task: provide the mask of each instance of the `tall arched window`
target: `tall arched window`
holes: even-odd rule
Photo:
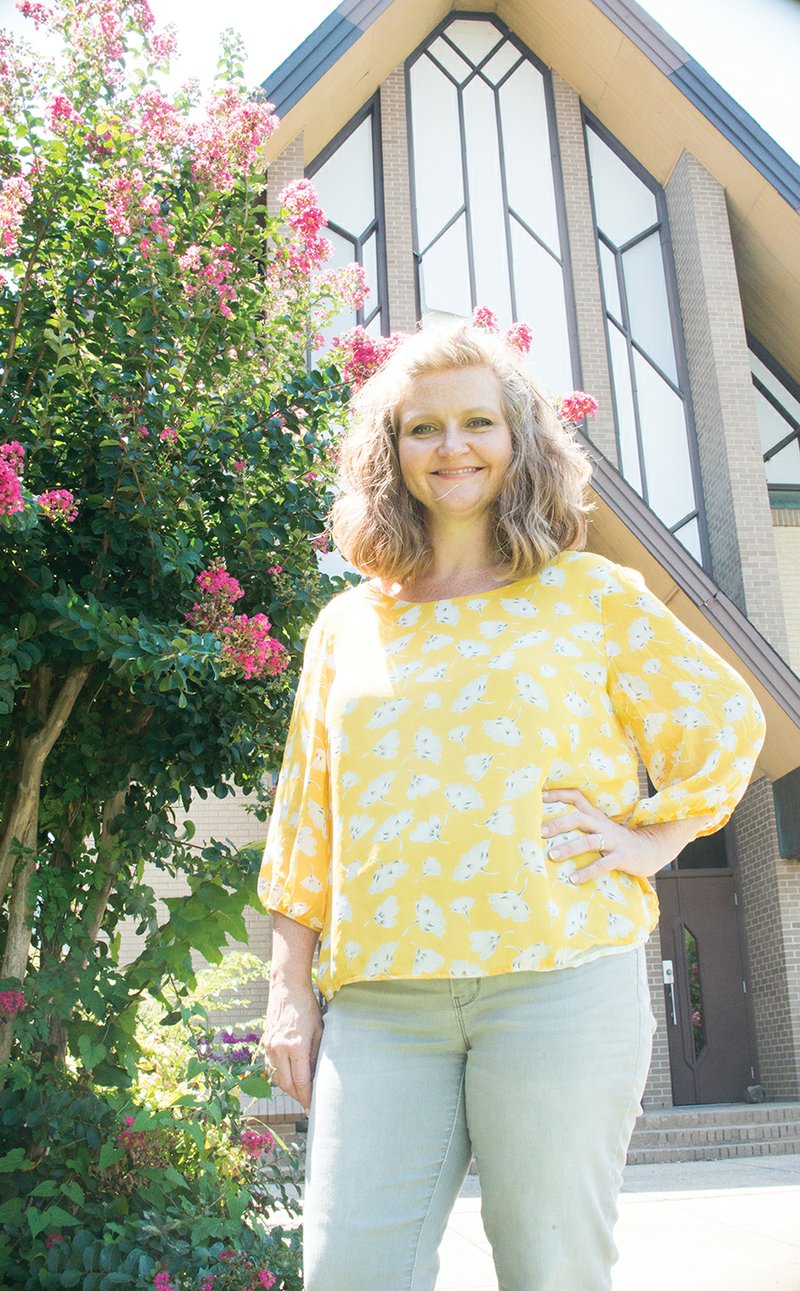
[[[707,563],[708,550],[703,517],[694,432],[687,397],[688,381],[677,336],[677,311],[670,297],[670,273],[662,240],[666,223],[662,194],[650,176],[606,134],[597,121],[586,118],[586,139],[613,386],[620,468],[623,475],[698,561]]]
[[[377,100],[373,98],[307,168],[307,174],[316,187],[322,208],[328,217],[328,227],[324,232],[334,246],[334,255],[327,265],[336,268],[355,261],[363,265],[369,290],[364,307],[357,311],[342,311],[332,323],[327,340],[359,323],[371,334],[389,333],[386,278],[379,119]]]
[[[560,198],[561,187],[547,75],[530,54],[496,19],[464,15],[445,22],[410,59],[407,65],[415,245],[421,314],[469,316],[477,303],[494,309],[503,327],[518,319],[531,324],[534,334],[532,365],[554,393],[563,393],[574,385]]]

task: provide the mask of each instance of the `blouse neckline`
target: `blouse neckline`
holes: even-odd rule
[[[544,571],[558,564],[567,552],[560,552],[557,556],[544,564],[536,574],[528,574],[486,590],[475,590],[470,592],[427,600],[404,599],[384,592],[375,579],[363,585],[368,593],[372,593],[390,606],[404,609],[416,606],[423,607],[434,607],[439,605],[493,597],[501,593],[513,595],[513,590],[522,586],[538,580]]]

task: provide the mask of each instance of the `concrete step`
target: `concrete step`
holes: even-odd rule
[[[628,1164],[651,1164],[684,1161],[729,1159],[739,1157],[800,1153],[800,1103],[775,1103],[755,1105],[748,1104],[650,1110],[637,1120],[628,1154]]]

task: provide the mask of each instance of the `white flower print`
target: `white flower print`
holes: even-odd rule
[[[657,658],[650,658],[645,661],[642,666],[642,672],[649,674],[657,674],[661,672],[661,661]]]
[[[695,676],[702,676],[710,678],[714,678],[718,675],[711,667],[699,660],[689,656],[672,656],[672,662],[676,663],[686,671]]]
[[[454,879],[458,882],[466,882],[480,872],[484,871],[489,859],[489,840],[479,842],[467,850],[460,858],[454,872]]]
[[[362,861],[354,861],[345,869],[345,877],[347,882],[352,882],[362,870]]]
[[[480,781],[490,768],[492,761],[492,756],[488,754],[473,754],[464,758],[464,765],[469,778],[476,782]]]
[[[484,674],[474,679],[461,689],[452,706],[454,712],[464,712],[480,700],[485,693],[488,681],[488,675]]]
[[[368,728],[374,728],[386,726],[397,719],[406,709],[411,701],[407,697],[388,701],[380,705],[366,724]]]
[[[504,716],[496,719],[484,720],[482,724],[486,735],[496,743],[512,746],[519,746],[522,742],[522,733],[512,720]]]
[[[604,633],[602,625],[598,623],[589,621],[584,621],[575,625],[570,628],[570,634],[579,640],[592,643],[596,643],[602,641]]]
[[[549,770],[549,778],[553,780],[561,780],[565,778],[570,778],[574,773],[571,765],[566,762],[562,759],[555,759],[550,763]]]
[[[412,976],[417,977],[424,973],[432,973],[437,971],[445,962],[445,957],[437,951],[429,948],[417,950],[412,965]]]
[[[420,822],[411,832],[410,837],[413,842],[433,842],[439,840],[441,833],[441,820],[438,816],[434,815],[427,820]]]
[[[522,838],[518,845],[524,864],[524,868],[533,874],[546,875],[547,872],[543,848],[533,840],[526,838]]]
[[[301,854],[312,857],[316,855],[317,847],[316,837],[309,826],[303,826],[297,832],[295,842],[295,847]]]
[[[472,658],[482,656],[490,653],[490,647],[484,642],[476,640],[465,640],[459,642],[457,646],[458,653],[467,658]]]
[[[561,912],[561,907],[551,897],[547,902],[545,907],[550,918],[551,927]]]
[[[511,649],[515,650],[526,649],[538,646],[550,638],[551,634],[548,630],[539,629],[519,635],[511,644]]]
[[[378,741],[374,747],[374,751],[376,755],[384,759],[389,759],[397,756],[399,749],[400,737],[398,731],[394,730],[389,732]]]
[[[294,901],[289,905],[286,913],[289,918],[299,920],[308,913],[310,907],[307,903]]]
[[[452,960],[450,968],[450,972],[453,977],[470,977],[487,976],[486,970],[479,965],[471,963],[465,960]]]
[[[531,793],[541,779],[541,769],[533,765],[526,765],[508,775],[505,782],[503,800],[512,799]]]
[[[507,836],[513,834],[516,829],[516,820],[510,808],[506,805],[500,805],[491,815],[486,823],[487,829],[494,833]]]
[[[559,864],[556,868],[557,877],[560,882],[574,890],[570,877],[575,871],[577,867],[576,863],[572,858]],[[567,838],[573,838],[577,835],[573,834],[569,834],[553,836],[560,840]]]
[[[541,676],[549,678],[553,677],[557,675],[557,670],[553,665],[542,663],[539,667],[539,671]]]
[[[447,634],[439,633],[429,633],[421,647],[421,653],[426,654],[443,647],[452,643],[453,637]]]
[[[568,909],[566,916],[564,932],[567,938],[573,937],[585,927],[588,920],[588,902],[577,902]]]
[[[500,934],[491,930],[483,930],[470,933],[469,938],[473,951],[478,954],[481,960],[485,960],[491,957],[495,952],[500,942]]]
[[[423,861],[422,870],[423,875],[428,876],[439,876],[441,873],[441,865],[439,861],[436,857],[430,856]]]
[[[314,826],[325,836],[327,832],[327,817],[324,809],[319,803],[309,800],[307,805],[308,813]]]
[[[417,921],[421,930],[440,938],[445,934],[445,918],[442,910],[431,897],[423,895],[417,902],[415,906]]]
[[[382,774],[371,781],[358,800],[360,806],[369,807],[382,800],[390,788],[397,772],[391,771]]]
[[[574,611],[573,607],[569,604],[563,601],[556,601],[553,607],[553,610],[556,615],[563,616],[572,615]]]
[[[339,892],[334,896],[333,901],[334,919],[338,922],[346,922],[352,920],[352,904],[350,898],[345,894]]]
[[[512,962],[512,966],[515,971],[528,971],[537,969],[550,949],[544,942],[539,942],[526,948],[519,953]]]
[[[322,882],[315,874],[310,874],[302,880],[300,885],[306,890],[313,893],[317,893],[322,891]]]
[[[412,675],[422,666],[421,661],[416,661],[412,660],[397,666],[392,673],[392,678],[396,681],[401,681]]]
[[[528,674],[520,671],[513,679],[517,690],[522,699],[545,710],[549,710],[549,701],[542,687]]]
[[[643,727],[645,738],[650,742],[656,739],[665,724],[667,717],[665,713],[650,713],[645,716],[643,722]]]
[[[600,748],[595,747],[590,749],[587,755],[590,764],[598,771],[604,775],[610,776],[614,774],[615,766],[614,759],[609,756]]]
[[[626,905],[626,899],[617,880],[611,874],[602,874],[596,881],[597,889],[610,900],[622,905]]]
[[[614,912],[608,914],[607,927],[608,936],[614,939],[628,937],[631,935],[634,926],[631,920]]]
[[[414,739],[415,752],[420,759],[432,761],[437,764],[441,759],[442,749],[441,739],[428,726],[423,726],[417,732]]]
[[[581,653],[580,648],[572,641],[563,637],[559,637],[555,639],[553,647],[555,653],[560,656],[576,657],[580,657]]]
[[[627,634],[629,646],[633,650],[640,650],[644,648],[649,644],[653,637],[653,629],[648,617],[644,616],[635,621],[630,627]]]
[[[738,742],[734,728],[730,725],[724,725],[717,733],[715,737],[716,741],[723,745],[729,751],[734,751]]]
[[[479,629],[480,634],[488,639],[494,639],[505,631],[507,626],[506,621],[489,620],[481,622]]]
[[[606,677],[606,671],[600,664],[594,663],[584,663],[576,665],[576,672],[595,685],[601,685],[605,683]]]
[[[450,784],[445,788],[445,797],[456,810],[463,812],[477,808],[483,805],[483,798],[477,790],[468,785]]]
[[[350,962],[362,952],[362,948],[360,944],[353,940],[349,940],[344,947],[344,954]]]
[[[391,967],[399,942],[389,942],[378,947],[369,958],[365,966],[364,973],[367,978],[372,978],[388,972]]]
[[[469,734],[471,729],[469,725],[462,725],[452,728],[448,733],[448,739],[454,742],[464,745],[466,739]]]
[[[565,571],[556,565],[542,570],[539,576],[542,584],[553,586],[563,586],[565,581]]]
[[[368,890],[370,894],[377,894],[393,886],[408,871],[408,865],[400,859],[377,866]]]
[[[571,712],[578,716],[589,716],[592,711],[591,704],[575,691],[568,691],[564,696],[564,702]]]
[[[331,732],[330,739],[330,746],[333,754],[338,755],[348,752],[349,748],[349,740],[346,734],[342,730],[338,729]]]
[[[474,905],[475,899],[469,896],[465,896],[454,899],[450,904],[450,908],[454,913],[463,915],[468,920],[472,906]]]
[[[721,750],[717,749],[710,753],[703,764],[698,773],[701,776],[711,776],[716,769],[722,755]]]
[[[557,747],[558,743],[557,739],[553,731],[549,728],[540,728],[539,734],[542,744],[547,747],[553,748]]]
[[[516,655],[514,651],[505,651],[498,655],[491,661],[489,665],[492,669],[499,670],[507,670],[514,666],[516,659]]]
[[[411,633],[403,637],[398,638],[391,642],[387,642],[384,646],[384,652],[388,655],[400,654],[414,638],[415,634]],[[416,666],[420,666],[418,663]]]
[[[448,625],[454,625],[460,620],[460,612],[457,606],[448,601],[442,601],[435,606],[434,613],[434,617],[437,622]]]
[[[400,627],[404,627],[413,626],[418,620],[422,612],[421,607],[417,605],[411,607],[400,616],[397,621]]]
[[[425,796],[430,793],[439,786],[440,781],[432,776],[414,774],[411,779],[407,791],[407,797],[413,800]]]
[[[377,908],[374,916],[374,920],[380,927],[390,928],[395,927],[399,911],[399,904],[397,896],[393,894],[383,900]]]
[[[519,922],[529,921],[531,911],[526,902],[515,892],[508,890],[503,892],[489,894],[489,902],[499,917]]]
[[[341,774],[341,782],[343,789],[347,790],[351,788],[356,784],[359,783],[359,776],[354,772],[348,771]]]
[[[698,729],[712,724],[707,714],[692,706],[686,706],[673,710],[671,715],[677,724],[686,729]]]
[[[411,822],[414,814],[412,810],[406,809],[386,819],[383,823],[375,832],[375,839],[379,841],[391,841],[398,837],[404,828]]]
[[[440,708],[442,704],[441,697],[435,692],[430,692],[425,697],[423,703],[423,707],[430,710]]]
[[[538,609],[534,603],[530,600],[522,597],[502,599],[501,604],[508,614],[530,619],[538,614]]]
[[[634,674],[622,673],[618,677],[620,688],[634,703],[654,699],[649,684],[643,677]]]
[[[703,694],[703,688],[699,683],[691,681],[680,681],[672,682],[672,688],[684,698],[694,703],[698,703],[702,700]]]
[[[741,693],[733,696],[724,701],[723,708],[726,717],[731,721],[735,721],[744,716],[749,707],[747,699]]]
[[[418,680],[428,683],[439,681],[444,679],[447,674],[447,665],[442,662],[428,668],[420,674]]]
[[[568,725],[567,729],[571,748],[574,753],[577,749],[580,741],[580,727],[576,724],[573,723]]]

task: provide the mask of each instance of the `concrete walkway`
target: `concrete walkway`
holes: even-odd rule
[[[633,1166],[626,1170],[616,1237],[621,1256],[613,1280],[614,1291],[724,1291],[800,1291],[800,1154],[719,1161]],[[497,1291],[497,1283],[480,1216],[480,1194],[478,1178],[469,1175],[451,1218],[442,1249],[441,1269],[435,1291]]]

